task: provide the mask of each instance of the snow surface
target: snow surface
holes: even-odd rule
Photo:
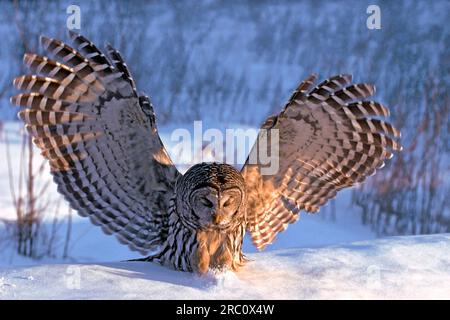
[[[19,256],[15,252],[13,242],[0,241],[0,299],[225,299],[299,299],[392,298],[396,299],[413,298],[450,298],[450,235],[387,238],[378,240],[370,228],[361,224],[361,215],[350,202],[350,192],[344,190],[335,201],[335,214],[329,205],[316,215],[301,214],[300,220],[278,236],[274,244],[258,254],[248,239],[244,244],[244,251],[252,261],[238,273],[228,272],[216,274],[211,272],[205,276],[178,272],[151,263],[133,262],[118,262],[140,256],[117,242],[115,238],[104,234],[87,220],[74,214],[68,260],[63,260],[60,255],[67,226],[63,225],[58,232],[56,257],[33,260]],[[0,166],[0,188],[5,191],[0,194],[0,218],[14,221],[14,212],[8,190],[8,178],[6,162],[3,151]],[[4,128],[8,135],[12,159],[18,159],[20,152],[19,124],[6,123]],[[169,137],[174,128],[161,126],[159,131],[170,153],[173,145]],[[66,209],[61,202],[60,217],[64,223]],[[57,198],[56,188],[52,185],[50,197]],[[45,217],[44,224],[51,224],[52,214]],[[13,161],[14,172],[18,172],[18,163]],[[192,123],[181,127],[191,130]],[[0,148],[5,151],[5,145],[2,139]],[[40,163],[41,159],[37,156],[36,161]],[[42,179],[51,178],[48,174]]]
[[[352,298],[365,299],[450,299],[450,234],[397,237],[312,249],[290,249],[250,254],[251,261],[238,273],[229,272],[215,273],[211,271],[204,276],[174,271],[152,263],[134,262],[100,263],[90,264],[60,264],[25,267],[10,267],[0,270],[0,299],[7,299],[348,299]]]

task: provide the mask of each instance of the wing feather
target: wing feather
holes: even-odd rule
[[[153,110],[147,97],[137,95],[131,75],[117,50],[112,57],[114,64],[91,42],[83,36],[70,32],[70,36],[75,44],[75,49],[58,40],[41,36],[41,45],[55,60],[35,54],[25,54],[24,62],[34,74],[17,77],[13,84],[19,89],[25,91],[11,98],[12,103],[22,108],[18,114],[44,157],[48,159],[58,190],[81,215],[88,217],[106,233],[116,235],[119,241],[144,254],[166,241],[169,200],[173,193],[175,182],[180,175],[165,150],[157,131]],[[118,68],[117,56],[121,59],[121,68]]]
[[[377,102],[363,100],[374,94],[375,86],[368,84],[351,84],[352,76],[344,74],[329,78],[313,88],[316,76],[312,75],[305,79],[294,92],[284,109],[277,115],[269,117],[263,125],[260,134],[242,171],[246,182],[249,195],[248,218],[248,229],[257,248],[261,249],[272,242],[278,233],[286,229],[289,224],[298,220],[298,211],[317,212],[321,206],[334,197],[338,191],[362,182],[384,165],[385,159],[391,158],[394,152],[401,150],[400,144],[396,141],[400,136],[400,132],[391,124],[379,118],[390,116],[387,107]],[[273,128],[279,131],[278,149],[279,169],[277,173],[268,175],[262,173],[263,164],[251,163],[251,159],[258,159],[259,144],[263,137],[268,137],[271,141]]]

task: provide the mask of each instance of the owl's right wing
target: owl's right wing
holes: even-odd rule
[[[316,76],[312,74],[302,82],[292,96],[284,109],[278,114],[268,118],[263,125],[256,142],[242,171],[247,184],[248,196],[247,228],[257,248],[261,249],[272,242],[278,233],[286,229],[288,224],[296,221],[300,210],[314,213],[341,190],[362,182],[384,165],[385,159],[390,158],[395,151],[402,150],[400,145],[396,140],[401,134],[391,124],[380,119],[389,115],[388,109],[380,103],[363,100],[374,93],[374,86],[367,84],[351,84],[351,75],[340,75],[332,77],[314,87]],[[270,154],[279,165],[270,172],[269,167],[259,157],[259,151],[268,151],[263,149],[268,149]],[[272,141],[279,142],[272,147]],[[266,142],[268,148],[260,142]],[[275,139],[278,132],[279,140]]]
[[[104,232],[116,235],[121,243],[126,244],[133,250],[146,254],[155,249],[166,240],[168,219],[169,200],[173,193],[175,183],[180,174],[169,157],[158,134],[152,106],[147,97],[137,95],[134,82],[120,54],[113,47],[108,47],[109,59],[91,42],[82,36],[72,32],[70,34],[77,50],[57,40],[41,37],[41,45],[55,60],[33,54],[25,54],[24,63],[37,75],[26,75],[14,79],[14,86],[26,92],[10,98],[13,104],[24,107],[19,113],[35,143],[42,151],[42,155],[49,160],[52,174],[60,192],[80,215],[89,217],[94,224],[101,226]]]

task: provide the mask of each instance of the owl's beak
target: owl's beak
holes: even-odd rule
[[[224,220],[224,215],[219,212],[217,212],[213,214],[213,223],[217,225],[223,224],[222,223]]]

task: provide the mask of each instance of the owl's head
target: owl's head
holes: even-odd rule
[[[194,228],[211,229],[227,229],[243,222],[245,218],[246,202],[246,193],[244,180],[240,172],[228,164],[212,163],[202,163],[192,166],[177,183],[176,189],[177,197],[177,210],[180,217],[185,224]]]

